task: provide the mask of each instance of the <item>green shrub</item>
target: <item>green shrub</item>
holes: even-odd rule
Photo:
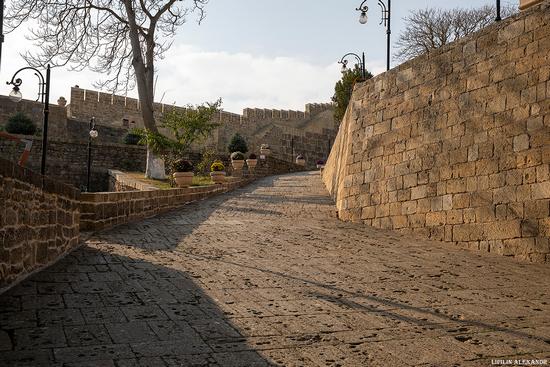
[[[200,173],[204,174],[210,171],[210,168],[213,162],[215,161],[216,153],[214,150],[210,149],[206,149],[202,154],[201,161],[197,164],[196,169],[197,173]]]
[[[129,133],[125,135],[123,140],[124,144],[129,145],[139,145],[142,138],[142,136],[138,134],[131,132],[129,132]]]
[[[174,162],[173,167],[173,171],[176,172],[191,172],[193,171],[194,167],[191,161],[183,159],[179,159]]]
[[[243,154],[248,152],[248,148],[247,144],[245,140],[240,134],[236,133],[232,138],[229,145],[228,146],[229,153],[238,152],[242,152]]]
[[[234,160],[244,160],[245,158],[244,154],[239,151],[238,151],[231,153],[231,159]]]
[[[211,171],[214,172],[221,172],[225,170],[225,167],[221,161],[217,160],[211,166]]]
[[[8,122],[5,128],[7,132],[13,134],[30,135],[34,135],[37,129],[33,121],[27,116],[23,112],[19,112],[9,117]]]

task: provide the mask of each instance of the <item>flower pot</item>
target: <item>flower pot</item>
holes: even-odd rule
[[[215,184],[223,184],[225,181],[225,177],[226,173],[223,171],[215,171],[210,173],[212,180]]]
[[[249,170],[253,171],[257,165],[257,159],[247,159],[246,162],[249,169]]]
[[[232,166],[235,171],[242,171],[244,164],[245,161],[243,160],[232,160]]]
[[[322,170],[325,166],[326,165],[321,164],[317,164],[317,168]]]
[[[297,158],[296,160],[296,164],[301,166],[305,166],[306,162],[305,159],[302,158],[302,159]]]
[[[180,187],[188,187],[192,185],[193,178],[194,174],[193,172],[175,172],[173,175],[175,181],[177,186]]]

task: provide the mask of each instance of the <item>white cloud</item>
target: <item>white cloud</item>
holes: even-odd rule
[[[290,57],[277,57],[273,58],[242,53],[210,52],[191,45],[174,45],[163,60],[158,60],[157,65],[159,78],[156,90],[158,101],[162,98],[164,103],[182,105],[190,103],[196,104],[222,97],[224,110],[239,113],[246,107],[289,109],[303,110],[305,103],[316,102],[329,102],[334,90],[334,84],[340,77],[340,68],[338,64],[318,65]],[[88,71],[80,72],[71,72],[55,68],[52,72],[52,102],[62,95],[68,98],[70,87],[77,84],[82,88],[93,89],[92,83],[99,79],[98,75]],[[18,32],[6,36],[5,50],[2,62],[2,78],[8,80],[14,71],[26,64],[18,53],[26,49],[32,49],[32,44],[24,39],[22,32]],[[24,76],[25,85],[22,90],[26,98],[33,98],[36,91],[34,75]],[[384,70],[383,61],[367,62],[368,69],[376,74]],[[0,94],[9,94],[8,88]],[[128,96],[135,96],[137,92],[133,91]]]

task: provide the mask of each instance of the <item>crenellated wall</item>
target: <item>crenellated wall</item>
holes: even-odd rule
[[[511,18],[494,24],[475,34],[410,61],[355,87],[352,98],[324,171],[323,180],[336,201],[340,218],[377,227],[412,233],[421,237],[450,242],[464,248],[494,253],[535,262],[550,262],[550,1],[547,0]]]
[[[333,106],[329,103],[306,104],[305,111],[248,108],[244,109],[242,115],[224,111],[220,111],[214,119],[222,124],[205,143],[194,146],[195,150],[200,151],[203,146],[209,146],[221,153],[226,152],[231,137],[236,133],[243,135],[249,144],[250,152],[258,152],[261,144],[269,144],[272,148],[274,155],[282,159],[293,160],[291,150],[287,149],[295,142],[295,155],[300,154],[305,155],[309,167],[314,167],[314,163],[320,159],[326,159],[330,146],[329,142],[334,140],[336,129],[333,116]],[[73,87],[71,91],[71,100],[66,112],[72,119],[86,121],[92,117],[96,117],[96,121],[103,126],[127,129],[135,127],[143,127],[139,102],[135,99]],[[155,103],[155,116],[159,121],[164,112],[175,109],[184,111],[184,107]]]

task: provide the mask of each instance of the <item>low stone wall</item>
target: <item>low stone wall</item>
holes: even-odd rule
[[[81,208],[80,227],[82,231],[95,231],[153,216],[182,206],[188,203],[230,191],[250,183],[252,179],[244,179],[238,181],[203,187],[179,188],[164,190],[118,192],[102,193],[81,193]]]
[[[125,173],[117,170],[108,170],[109,180],[109,192],[123,192],[134,191],[138,190],[140,191],[155,190],[158,188],[149,184],[137,180],[131,177]]]
[[[0,293],[10,286],[21,280],[33,272],[50,264],[77,246],[79,242],[79,222],[80,216],[79,191],[70,186],[60,183],[18,166],[1,158],[0,161]]]
[[[254,175],[259,176],[263,176],[276,175],[297,172],[305,171],[308,169],[306,167],[300,166],[294,163],[288,162],[271,156],[267,156],[265,160],[258,159],[258,163],[255,169]]]

